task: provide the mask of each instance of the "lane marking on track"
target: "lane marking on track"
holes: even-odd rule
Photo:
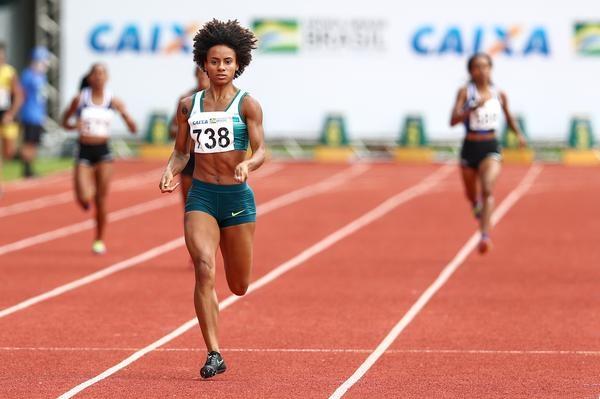
[[[94,228],[96,223],[92,218],[84,221],[65,226],[43,233],[0,246],[0,256],[40,244],[61,238]],[[179,197],[174,196],[160,198],[108,213],[108,218],[109,222],[115,222],[174,205],[180,202]]]
[[[67,203],[74,202],[74,192],[71,190],[65,192],[56,194],[48,195],[31,200],[24,201],[2,207],[0,207],[0,218],[19,214]],[[150,184],[154,182],[158,182],[165,167],[163,167],[121,178],[111,183],[110,192],[121,192],[139,188]],[[259,169],[256,173],[252,175],[252,178],[262,178],[271,175],[285,167],[281,164],[267,164],[264,169]]]
[[[120,271],[137,265],[185,245],[184,236],[177,238],[128,259],[116,263],[108,267],[66,284],[62,285],[44,293],[28,299],[8,308],[0,310],[0,318],[4,317],[37,304],[98,280]],[[257,211],[260,216],[267,214],[277,209],[301,200],[330,190],[366,172],[371,166],[366,164],[357,164],[343,170],[337,174],[327,178],[320,182],[309,185],[277,197],[258,206]],[[157,201],[163,201],[167,200],[173,203],[179,203],[179,196],[174,195]]]
[[[251,284],[246,295],[250,294],[275,280],[282,275],[302,264],[313,257],[329,248],[346,237],[384,216],[402,204],[427,193],[447,176],[455,168],[449,165],[445,165],[414,185],[389,198],[371,210],[327,236],[292,258],[278,266]],[[137,351],[122,361],[94,377],[76,386],[59,397],[59,399],[71,398],[87,388],[127,367],[145,355],[157,349],[178,337],[197,325],[197,319],[193,318],[161,338],[147,346]],[[219,310],[224,310],[244,297],[231,295],[219,303]]]
[[[70,171],[64,171],[56,174],[48,175],[48,176],[31,179],[8,182],[4,183],[4,187],[8,190],[13,191],[18,191],[27,189],[32,188],[39,188],[40,185],[57,184],[70,179],[71,175]]]
[[[263,178],[271,175],[282,170],[285,166],[285,164],[279,163],[268,163],[268,164],[262,167],[257,171],[250,174],[249,179],[250,183],[252,180],[250,179],[259,178]]]
[[[0,218],[27,212],[51,206],[62,204],[69,202],[74,201],[74,195],[71,191],[61,193],[52,195],[48,195],[31,200],[22,201],[8,206],[0,207]]]
[[[537,355],[562,356],[566,355],[585,356],[600,356],[600,351],[588,350],[511,350],[457,349],[393,349],[386,351],[386,354],[445,354],[468,355]],[[331,348],[221,348],[222,353],[234,352],[247,353],[337,353],[362,354],[371,353],[373,349]],[[0,351],[13,352],[25,351],[38,352],[134,352],[143,348],[119,347],[0,347]],[[206,348],[157,348],[153,352],[206,352]]]
[[[56,194],[48,195],[30,200],[20,202],[6,206],[0,208],[0,218],[28,212],[75,201],[73,191],[70,190],[65,192]],[[156,175],[164,170],[161,168],[118,179],[111,183],[111,192],[117,192],[126,191],[146,185],[153,181],[158,181],[161,175]]]
[[[36,245],[57,239],[91,229],[95,228],[95,222],[92,218],[84,221],[76,223],[43,233],[0,246],[0,256]],[[180,200],[178,196],[163,196],[163,197],[140,204],[114,211],[108,214],[109,223],[129,218],[176,204]],[[283,168],[283,166],[276,165],[265,171],[261,174],[257,172],[254,177],[263,178],[272,174]]]
[[[452,260],[446,265],[433,283],[429,286],[401,319],[375,349],[359,367],[343,384],[339,386],[329,398],[334,399],[340,398],[357,382],[362,378],[365,374],[386,351],[403,331],[441,288],[464,261],[467,257],[477,246],[479,239],[479,232],[475,232],[469,239]],[[529,189],[542,170],[540,165],[534,164],[517,186],[504,200],[496,209],[492,217],[492,225],[496,225],[502,218],[512,207]]]

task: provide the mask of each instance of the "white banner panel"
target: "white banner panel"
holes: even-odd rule
[[[192,37],[200,25],[214,17],[220,19],[236,18],[256,32],[262,46],[255,53],[253,62],[235,84],[253,94],[264,107],[266,135],[316,138],[327,112],[340,112],[345,114],[350,137],[396,139],[403,117],[409,113],[422,113],[432,139],[459,140],[463,129],[448,127],[449,113],[458,88],[467,81],[466,60],[475,50],[494,53],[493,78],[498,87],[506,91],[513,110],[524,115],[529,135],[535,140],[560,140],[566,138],[569,119],[573,114],[588,114],[600,130],[600,2],[585,0],[558,1],[512,0],[497,2],[462,0],[400,3],[381,0],[358,2],[335,0],[288,2],[273,0],[202,2],[195,0],[96,1],[82,0],[63,0],[62,39],[62,102],[64,106],[75,95],[80,79],[94,61],[108,64],[111,90],[126,103],[136,119],[145,127],[150,111],[173,109],[178,95],[193,86]]]

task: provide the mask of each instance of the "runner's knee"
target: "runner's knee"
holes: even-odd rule
[[[214,262],[208,254],[201,252],[192,256],[192,260],[194,265],[196,282],[204,286],[208,284],[214,284],[214,277],[215,273],[214,266]]]
[[[228,284],[232,293],[238,296],[242,296],[245,295],[248,289],[249,285],[247,282],[231,282]]]
[[[491,187],[488,185],[483,185],[482,190],[482,198],[485,200],[489,199],[493,199],[493,195]]]

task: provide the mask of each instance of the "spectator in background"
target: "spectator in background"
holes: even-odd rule
[[[10,65],[6,63],[6,44],[0,41],[0,136],[2,144],[2,158],[7,159],[11,159],[15,153],[15,143],[18,136],[18,126],[14,121],[23,101],[23,95],[16,70]],[[1,171],[1,158],[0,160],[0,173]]]
[[[35,176],[32,167],[32,163],[36,156],[38,146],[40,142],[47,116],[47,72],[49,61],[49,51],[44,47],[36,47],[32,52],[30,66],[23,71],[21,78],[21,83],[24,93],[24,102],[20,113],[20,117],[23,128],[23,142],[21,150],[21,157],[23,164],[23,176],[27,178]]]

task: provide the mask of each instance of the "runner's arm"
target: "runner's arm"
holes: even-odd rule
[[[113,108],[119,113],[123,120],[126,124],[129,130],[133,134],[135,134],[137,130],[137,126],[135,122],[126,109],[125,105],[121,100],[117,98],[112,98],[112,104]]]
[[[468,115],[470,110],[465,110],[466,96],[466,88],[463,87],[458,91],[453,109],[451,115],[450,126],[454,126],[458,124],[463,122]]]
[[[79,96],[74,97],[69,106],[63,114],[61,124],[65,129],[69,130],[73,130],[77,129],[77,123],[72,123],[71,119],[75,114],[77,110],[79,103]]]
[[[527,144],[526,139],[524,135],[509,109],[508,103],[507,96],[504,92],[500,92],[500,96],[502,101],[502,108],[508,125],[511,130],[516,133],[519,143],[520,147],[525,147]]]
[[[258,169],[264,163],[266,150],[265,152],[263,121],[263,113],[260,104],[252,97],[246,96],[242,104],[242,113],[245,117],[246,125],[247,125],[250,144],[252,151],[252,156],[248,159],[238,164],[235,170],[235,177],[238,182],[243,182],[247,179],[249,172]]]
[[[174,148],[161,179],[159,186],[161,192],[172,192],[180,183],[173,184],[173,178],[183,170],[189,159],[190,139],[188,123],[188,119],[191,108],[191,97],[186,97],[180,101],[177,111],[177,131]]]

